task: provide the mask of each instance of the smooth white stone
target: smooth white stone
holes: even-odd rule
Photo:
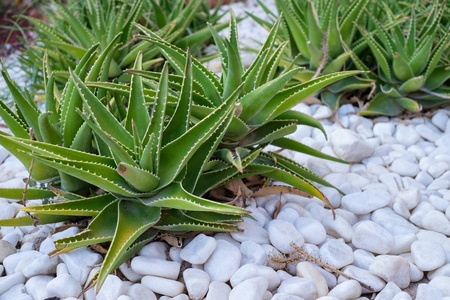
[[[158,258],[166,260],[165,259],[167,258],[168,248],[169,248],[166,242],[153,242],[144,246],[138,253],[138,255],[143,256]]]
[[[280,210],[279,214],[277,215],[276,219],[279,220],[287,221],[291,223],[294,223],[295,221],[299,216],[296,210],[292,208],[285,208],[287,209]]]
[[[132,300],[134,299],[127,295],[122,295],[118,297],[117,300]],[[65,300],[67,300],[66,298]]]
[[[383,190],[365,190],[367,191],[357,193],[349,194],[343,196],[341,201],[342,207],[358,215],[366,214],[383,207],[388,205],[391,200],[390,194]]]
[[[284,293],[293,295],[298,296],[306,300],[311,300],[315,299],[317,290],[315,284],[310,278],[306,278],[292,277],[281,282],[281,283],[277,290],[277,293]]]
[[[263,247],[260,245],[254,242],[250,241],[243,241],[240,247],[241,256],[242,254],[241,261],[241,265],[250,264],[262,265],[266,265],[268,260],[267,255]]]
[[[297,230],[304,238],[305,242],[317,245],[321,244],[325,240],[326,236],[326,231],[324,226],[318,221],[312,218],[303,217],[299,217],[295,220],[294,225]]]
[[[238,248],[228,242],[224,240],[217,240],[217,245],[214,251],[204,265],[204,271],[207,272],[211,279],[211,281],[220,281],[227,282],[238,268],[239,268],[241,260],[241,254]]]
[[[438,276],[434,278],[428,283],[430,286],[439,290],[443,293],[443,296],[450,296],[450,277],[446,276]]]
[[[169,261],[154,257],[144,256],[137,256],[131,260],[131,269],[135,272],[141,275],[150,275],[157,276],[170,279],[177,279],[181,268],[181,264],[177,262]]]
[[[449,205],[450,201],[435,195],[431,195],[428,199],[429,202],[438,210],[442,212],[446,212],[445,211]]]
[[[126,262],[119,267],[119,269],[122,273],[129,281],[133,282],[137,282],[141,280],[143,276],[143,275],[137,273],[132,270],[131,266]]]
[[[267,279],[268,283],[268,290],[273,290],[278,287],[281,281],[279,276],[276,271],[269,267],[257,265],[246,264],[241,267],[231,276],[230,281],[231,285],[233,288],[244,281],[250,278],[259,277],[263,277]]]
[[[257,207],[251,206],[246,208],[251,212],[251,215],[261,227],[264,227],[267,221],[267,219],[270,219],[270,215],[269,217],[267,213],[262,207]]]
[[[328,234],[337,238],[343,238],[346,242],[350,242],[352,239],[353,231],[351,226],[349,222],[342,217],[338,215],[337,214],[335,219],[333,219],[333,216],[328,216],[324,217],[322,221],[322,225],[325,227],[327,234]]]
[[[33,299],[39,300],[43,300],[49,296],[45,287],[46,287],[49,282],[55,278],[50,276],[44,275],[39,275],[34,277],[33,277],[28,280],[25,285],[27,293],[33,297]]]
[[[389,173],[387,174],[383,174],[379,176],[379,181],[387,187],[389,192],[392,197],[398,196],[397,195],[402,188],[403,190],[402,181],[400,175],[395,173]]]
[[[21,272],[9,275],[0,277],[0,295],[6,292],[11,288],[16,285],[25,283],[25,279],[24,275]]]
[[[338,215],[342,217],[352,226],[358,222],[358,216],[357,216],[353,213],[347,210],[340,208],[336,209],[335,210],[336,215]]]
[[[444,111],[440,110],[438,110],[431,119],[432,124],[436,126],[438,128],[443,131],[445,131],[447,122],[449,121],[449,117]]]
[[[185,294],[181,294],[172,298],[169,299],[173,300],[189,300],[189,296],[188,296]]]
[[[433,271],[428,272],[427,277],[430,280],[438,276],[449,276],[450,278],[450,264],[444,264],[444,265],[440,267]]]
[[[406,219],[409,219],[411,215],[411,214],[407,207],[403,202],[404,201],[395,201],[392,207],[395,213],[396,213]]]
[[[199,235],[195,237],[192,241],[181,250],[180,254],[180,258],[192,264],[202,264],[206,262],[211,255],[215,249],[217,244],[216,240],[212,237],[207,236],[203,234],[199,234]]]
[[[434,178],[438,178],[444,174],[444,173],[450,169],[450,167],[449,163],[440,161],[441,162],[438,162],[429,166],[427,170],[428,174],[429,174]]]
[[[43,256],[40,252],[33,250],[29,250],[31,251],[27,251],[14,253],[4,258],[3,263],[4,268],[7,275],[15,274],[17,266],[22,263],[21,270],[17,270],[20,271],[27,265],[39,257]]]
[[[64,274],[57,277],[49,282],[46,287],[47,293],[49,297],[67,298],[68,297],[77,297],[82,293],[82,289],[78,281],[68,274]]]
[[[3,263],[3,260],[7,257],[17,252],[16,248],[9,242],[5,240],[0,240],[0,263]]]
[[[424,273],[413,263],[410,261],[409,260],[410,270],[410,281],[412,282],[416,282],[420,281],[424,277]]]
[[[313,202],[308,204],[305,207],[309,212],[312,218],[313,218],[319,221],[320,222],[322,222],[325,217],[331,215],[331,211],[327,210],[322,206],[316,203]]]
[[[426,186],[430,185],[433,181],[434,180],[432,176],[426,171],[420,171],[417,175],[415,179],[416,179],[416,181]]]
[[[342,271],[346,274],[367,285],[371,287],[374,292],[379,292],[385,287],[386,283],[381,279],[367,270],[362,269],[352,265],[350,265],[345,267]],[[338,276],[338,283],[349,280],[342,276]],[[363,287],[363,293],[369,292]]]
[[[108,275],[102,287],[96,296],[96,300],[105,300],[116,299],[121,295],[125,295],[126,293],[127,287],[123,281],[118,277],[114,275]]]
[[[422,223],[423,228],[434,231],[442,233],[448,236],[450,235],[450,223],[449,219],[445,216],[445,214],[441,212],[436,210],[433,210],[428,212],[423,216]]]
[[[389,122],[382,122],[374,124],[373,128],[373,132],[375,136],[380,136],[385,135],[392,136],[395,130],[395,127],[393,123]]]
[[[344,129],[338,129],[333,132],[330,136],[330,141],[333,146],[334,151],[338,157],[346,161],[353,162],[359,162],[363,159],[371,156],[374,150],[368,143],[363,140],[354,132],[350,130]]]
[[[408,261],[401,257],[389,255],[380,255],[376,256],[374,260],[369,267],[369,271],[385,280],[387,282],[392,282],[396,284],[399,288],[405,288],[409,286],[410,282],[410,267]]]
[[[5,219],[13,218],[15,215],[15,210],[13,206],[7,202],[5,201],[0,201],[0,220]]]
[[[362,290],[361,286],[360,285],[357,281],[353,280],[347,280],[335,286],[328,294],[328,296],[336,297],[337,299],[344,300],[350,300],[355,299],[361,296]]]
[[[431,286],[428,284],[422,283],[418,285],[416,292],[416,300],[431,300],[440,299],[443,295],[443,293],[437,288]]]
[[[412,223],[416,225],[421,227],[422,225],[423,217],[430,211],[431,211],[435,210],[433,206],[433,205],[426,201],[421,201],[417,206],[412,212],[411,216],[409,219]]]
[[[299,263],[298,263],[296,267],[297,272],[296,272],[298,277],[310,278],[314,283],[316,287],[316,297],[320,297],[325,296],[328,294],[328,286],[327,282],[325,278],[317,269],[313,264],[309,262],[304,261]]]
[[[395,133],[395,137],[398,142],[403,145],[407,147],[411,146],[415,144],[420,140],[420,136],[419,135],[412,126],[408,126],[401,124],[397,126]]]
[[[442,247],[438,244],[430,241],[423,240],[419,240],[414,242],[411,246],[411,253],[414,264],[422,271],[431,271],[436,269],[442,266],[445,262],[446,256],[444,251]]]
[[[265,244],[269,242],[269,237],[268,233],[264,228],[260,227],[258,223],[252,220],[247,218],[243,218],[243,222],[238,224],[238,228],[243,231],[233,232],[232,231],[231,236],[237,241],[242,242],[248,240],[252,241],[258,244]]]
[[[207,296],[206,296],[205,300],[229,300],[229,295],[231,291],[231,290],[230,286],[223,282],[218,281],[214,281],[210,283]]]
[[[271,244],[280,251],[286,254],[290,253],[294,250],[290,243],[292,243],[300,247],[303,245],[304,241],[303,237],[296,229],[293,224],[286,221],[276,220],[271,220],[267,225],[267,231],[268,231]]]
[[[443,177],[437,179],[433,181],[427,186],[427,190],[433,191],[444,190],[449,188],[450,186],[450,180],[444,179],[442,178],[445,176],[441,176]]]
[[[183,271],[183,277],[186,288],[190,299],[197,300],[203,299],[207,292],[209,287],[210,281],[209,275],[205,272],[197,269],[190,268]]]
[[[362,269],[369,270],[370,265],[373,261],[375,257],[371,252],[361,249],[356,249],[353,253],[354,257],[354,261],[352,265]]]
[[[251,278],[244,281],[235,286],[231,291],[229,295],[229,300],[239,300],[243,299],[254,300],[258,300],[263,299],[265,293],[267,289],[268,283],[267,278],[263,277],[254,277],[256,278]]]
[[[19,300],[33,300],[33,298],[27,294],[26,293],[26,289],[24,283],[20,283],[15,285],[9,289],[5,292],[0,294],[0,300],[12,300],[10,299]]]
[[[373,212],[371,216],[371,220],[378,224],[382,226],[387,230],[393,235],[396,235],[412,233],[417,233],[419,229],[415,226],[397,214],[389,207],[384,207]]]
[[[285,266],[285,264],[277,262],[276,262],[270,258],[275,257],[281,257],[283,256],[276,248],[269,244],[264,244],[262,246],[268,258],[267,266],[268,266],[276,270],[283,269]]]
[[[61,260],[65,263],[68,270],[71,275],[83,285],[86,281],[87,277],[93,266],[102,262],[102,256],[87,249],[87,248],[82,247],[60,255]]]
[[[185,285],[178,281],[173,280],[150,275],[148,276],[144,276],[141,283],[147,287],[155,293],[172,297],[174,297],[184,292]]]
[[[431,141],[429,142],[434,142],[439,139],[442,134],[441,133],[438,129],[430,124],[424,125],[426,124],[420,124],[416,126],[416,130],[419,135],[426,140]]]
[[[14,248],[16,247],[19,240],[22,239],[22,243],[26,242],[23,240],[25,240],[23,236],[24,235],[20,229],[18,228],[14,228],[13,231],[9,232],[3,236],[2,241],[7,242],[9,242]],[[5,226],[4,228],[6,228]]]
[[[41,255],[43,256],[37,258],[29,264],[23,269],[23,274],[27,277],[29,278],[33,276],[40,275],[51,275],[55,273],[56,272],[56,268],[59,262],[59,258],[57,257],[50,258],[48,255]]]
[[[314,118],[317,119],[325,119],[330,118],[333,114],[332,110],[327,106],[323,105],[319,106],[315,113],[313,115]]]
[[[400,254],[408,252],[410,252],[411,244],[417,240],[416,234],[410,233],[409,234],[405,234],[399,235],[394,236],[394,247],[390,250],[389,254]]]
[[[392,300],[396,294],[400,293],[402,290],[393,282],[388,282],[381,292],[375,297],[375,300]]]
[[[272,199],[266,202],[266,203],[264,206],[264,208],[267,212],[271,219],[272,217],[273,219],[275,211],[277,210],[280,204],[283,205],[287,203],[286,199],[283,195],[279,196],[278,194],[278,197]]]
[[[175,247],[171,247],[169,251],[169,256],[172,261],[176,261],[177,262],[182,263],[182,260],[180,256],[180,251],[181,253],[182,248]]]
[[[134,300],[155,300],[157,299],[155,294],[149,288],[142,284],[138,283],[132,285],[127,287],[126,294],[132,298]]]
[[[413,177],[417,175],[420,171],[420,169],[417,163],[414,163],[405,159],[401,158],[396,158],[392,163],[390,167],[391,171],[402,176],[408,176]]]
[[[347,182],[352,182],[353,185],[361,189],[363,187],[370,183],[368,179],[361,176],[357,174],[351,173],[332,173],[324,177],[324,180],[328,181],[330,183],[339,188],[343,185],[349,183]]]
[[[328,187],[322,186],[324,187],[320,187],[320,191],[325,195],[331,204],[333,208],[339,207],[341,204],[341,196],[339,192],[336,189]]]
[[[385,229],[380,225],[372,221],[362,221],[353,226],[353,233],[352,242],[355,247],[370,251],[370,252],[378,254],[385,254],[389,253],[394,246],[395,240],[391,233]]]
[[[303,298],[297,296],[284,293],[276,293],[272,298],[272,300],[303,300]]]
[[[344,243],[344,241],[340,239],[333,239],[335,240],[330,240],[323,244],[320,248],[320,256],[321,260],[338,269],[351,264],[354,260],[353,251],[350,246]]]
[[[378,176],[389,173],[389,170],[385,167],[381,165],[370,162],[366,164],[367,171],[368,173],[373,175]]]

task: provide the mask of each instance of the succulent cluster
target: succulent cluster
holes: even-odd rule
[[[117,34],[122,33],[120,40],[122,44],[111,59],[109,77],[119,77],[125,68],[131,67],[139,52],[143,52],[143,68],[147,69],[160,61],[157,57],[159,53],[155,47],[146,41],[137,41],[133,36],[136,32],[132,23],[137,21],[166,40],[182,47],[190,47],[192,51],[204,44],[210,37],[210,33],[206,23],[215,24],[221,16],[217,9],[213,12],[209,11],[208,2],[203,0],[195,0],[187,2],[182,0],[166,0],[162,1],[144,0],[125,1],[107,0],[97,0],[79,1],[71,0],[64,4],[60,1],[50,1],[44,11],[49,24],[37,18],[22,16],[34,25],[38,36],[38,41],[36,45],[31,45],[20,59],[24,68],[35,80],[38,87],[42,88],[42,58],[44,53],[48,52],[48,64],[51,69],[56,71],[55,78],[56,82],[64,84],[69,77],[68,68],[74,69],[80,60],[94,44],[99,43],[99,50],[103,51]],[[226,27],[227,23],[216,25],[219,30]],[[129,76],[121,79],[128,82]]]
[[[368,100],[360,114],[374,114],[399,115],[404,109],[415,112],[423,108],[449,102],[449,88],[447,83],[449,76],[448,46],[450,41],[448,31],[448,8],[445,1],[436,1],[428,3],[415,3],[385,1],[373,2],[362,0],[347,1],[307,0],[296,1],[288,0],[277,0],[276,4],[283,20],[279,38],[280,42],[289,41],[289,53],[283,57],[287,64],[294,63],[308,68],[294,78],[301,81],[309,80],[319,75],[342,70],[360,70],[368,72],[358,77],[350,77],[333,84],[319,94],[320,99],[333,109],[337,109],[344,94],[348,98],[357,95]],[[265,27],[269,23],[258,20]],[[355,92],[363,89],[367,92]]]
[[[245,209],[205,199],[208,192],[230,182],[257,175],[287,183],[311,197],[315,196],[327,202],[326,198],[310,180],[327,186],[331,185],[307,169],[277,153],[261,151],[269,144],[337,161],[341,161],[284,136],[294,132],[299,124],[313,126],[325,132],[318,121],[302,113],[289,110],[310,94],[330,84],[360,72],[353,71],[328,74],[303,83],[290,84],[291,79],[302,69],[280,66],[281,55],[285,45],[275,45],[280,19],[275,25],[253,64],[245,71],[239,53],[236,19],[231,13],[229,38],[220,38],[214,26],[209,26],[222,60],[222,73],[220,78],[206,68],[188,52],[168,42],[144,26],[133,24],[145,34],[139,37],[140,42],[151,43],[167,60],[160,72],[144,70],[144,53],[138,52],[131,70],[126,71],[130,78],[130,83],[108,82],[122,33],[117,34],[102,51],[98,44],[89,48],[69,76],[61,92],[55,81],[58,72],[51,71],[48,53],[43,58],[43,78],[46,87],[43,113],[27,91],[22,93],[3,69],[2,74],[10,90],[17,110],[13,111],[4,104],[0,103],[0,115],[13,134],[0,133],[0,143],[21,161],[30,171],[30,180],[25,191],[25,200],[49,198],[49,203],[36,206],[25,206],[21,209],[30,214],[23,217],[0,221],[0,226],[18,226],[59,222],[81,217],[93,218],[86,229],[79,234],[55,241],[55,255],[86,245],[111,242],[102,267],[92,281],[99,289],[109,273],[118,267],[161,231],[235,231],[241,218],[249,213]],[[20,189],[1,189],[1,197],[22,199],[24,191]],[[28,186],[34,181],[44,183],[44,189]],[[170,66],[176,74],[168,74]]]

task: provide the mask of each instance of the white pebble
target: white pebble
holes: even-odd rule
[[[324,218],[323,217],[322,223],[326,230],[327,234],[328,234],[337,238],[343,238],[346,242],[350,242],[352,238],[353,232],[352,228],[349,222],[339,215],[338,214],[334,220],[332,216],[328,216]]]
[[[416,300],[431,300],[440,299],[443,295],[443,293],[437,288],[433,287],[428,284],[422,283],[418,285],[416,293]]]
[[[215,249],[217,244],[216,240],[212,237],[207,236],[203,234],[199,234],[199,235],[195,237],[192,241],[181,250],[180,254],[180,258],[192,264],[202,264],[206,262]]]
[[[277,293],[284,293],[293,295],[298,296],[306,300],[311,300],[315,299],[316,291],[317,293],[316,287],[314,283],[311,279],[307,278],[292,277],[281,282],[281,283],[277,290]]]
[[[138,255],[140,256],[144,256],[157,258],[164,259],[164,261],[167,257],[168,247],[167,243],[161,242],[153,242],[146,245],[141,249],[139,250]]]
[[[205,272],[197,269],[190,268],[183,271],[183,277],[190,299],[196,300],[203,299],[207,292],[209,287],[210,281],[209,275]]]
[[[230,281],[231,285],[233,288],[242,282],[250,278],[259,277],[263,277],[267,279],[268,283],[268,290],[273,290],[279,286],[280,282],[280,278],[276,271],[269,267],[265,266],[246,264],[241,267],[231,276]]]
[[[205,299],[208,300],[228,300],[231,289],[226,283],[218,281],[212,281],[209,286],[208,293]]]
[[[229,295],[229,300],[239,300],[243,299],[254,300],[258,300],[263,299],[265,293],[267,289],[268,283],[267,279],[264,277],[256,277],[245,280],[234,287],[231,291]]]
[[[54,279],[55,278],[50,276],[44,275],[39,275],[34,277],[33,277],[28,280],[25,285],[27,293],[35,299],[44,299],[48,297],[47,291],[45,288],[50,281]]]
[[[353,252],[350,246],[346,245],[343,240],[339,239],[333,239],[335,240],[330,240],[322,245],[320,248],[320,256],[321,260],[326,262],[332,266],[338,269],[351,264],[354,260],[353,256]]]
[[[396,284],[399,288],[405,288],[409,286],[410,282],[410,266],[408,261],[403,258],[398,256],[386,255],[380,255],[376,256],[374,260],[369,267],[369,271],[385,280],[387,282],[392,282]]]
[[[422,271],[429,271],[434,270],[442,266],[445,262],[446,257],[443,248],[439,244],[429,241],[423,240],[419,240],[414,242],[411,246],[411,253],[414,264]]]
[[[82,290],[79,282],[72,277],[68,274],[64,274],[57,277],[49,282],[46,287],[47,293],[49,297],[67,298],[68,297],[77,297],[81,294]]]
[[[159,294],[171,297],[174,297],[184,292],[185,285],[178,281],[173,280],[150,275],[143,277],[141,283],[147,287],[152,291]]]
[[[330,136],[330,141],[333,146],[334,151],[338,157],[346,161],[353,162],[359,162],[363,159],[372,155],[374,148],[366,142],[360,138],[357,134],[350,130],[344,129],[338,129],[333,132]]]
[[[366,214],[383,207],[388,205],[391,200],[391,196],[386,191],[382,190],[365,190],[367,191],[357,193],[347,194],[341,199],[342,207],[358,215]],[[361,200],[364,199],[364,201]]]
[[[386,283],[381,279],[377,276],[371,273],[367,270],[362,269],[352,265],[350,265],[345,267],[342,271],[346,274],[365,284],[369,286],[373,289],[374,293],[380,291],[385,287]],[[338,283],[349,280],[342,276],[339,276],[338,281]],[[363,289],[363,293],[364,293],[368,292],[364,287]]]
[[[391,233],[385,229],[380,225],[372,221],[361,221],[354,226],[353,229],[354,230],[353,235],[352,242],[355,247],[370,251],[370,252],[378,254],[385,254],[389,253],[394,246],[395,240]]]
[[[324,226],[318,221],[312,218],[303,217],[299,217],[295,220],[294,225],[295,227],[304,238],[305,242],[317,245],[321,244],[325,240],[326,236],[326,231]]]
[[[293,251],[292,243],[300,247],[303,245],[304,241],[303,237],[296,229],[292,223],[285,221],[277,220],[273,220],[268,223],[267,228],[271,244],[275,247],[280,251],[287,254]]]
[[[25,283],[25,278],[23,274],[21,272],[9,275],[0,277],[0,295],[4,293],[14,286],[18,284],[22,284]]]
[[[250,264],[263,265],[267,264],[268,259],[267,255],[263,247],[260,245],[254,242],[250,241],[245,241],[241,243],[240,250],[242,256],[241,259],[241,265]]]
[[[446,276],[438,276],[434,278],[429,282],[429,284],[430,286],[439,290],[443,293],[443,296],[450,296],[450,277]]]
[[[204,271],[207,272],[211,279],[211,281],[220,281],[227,282],[238,268],[239,268],[241,260],[241,254],[238,248],[230,243],[224,240],[217,240],[217,245],[214,251],[204,265]]]
[[[316,297],[320,297],[325,296],[328,294],[328,286],[327,282],[325,278],[312,263],[304,261],[297,264],[296,268],[297,272],[296,272],[298,277],[310,278],[314,283],[316,287]]]
[[[169,279],[177,279],[180,271],[181,265],[179,262],[169,261],[158,258],[146,256],[138,256],[133,258],[131,262],[131,269],[135,272],[141,275],[150,275],[157,276]]]
[[[137,299],[148,300],[157,300],[156,296],[149,288],[142,284],[138,283],[132,285],[127,287],[126,294],[135,300]]]
[[[247,218],[243,218],[243,222],[238,224],[238,228],[243,231],[233,232],[232,231],[231,236],[237,241],[242,242],[248,240],[252,241],[259,244],[265,244],[269,242],[269,237],[268,233],[264,228],[260,227],[258,223],[252,220]]]
[[[434,231],[442,233],[446,235],[450,235],[450,223],[449,219],[445,216],[445,214],[441,212],[436,210],[433,210],[428,212],[423,216],[422,223],[423,228]]]
[[[331,290],[328,294],[328,296],[332,296],[337,298],[341,300],[350,300],[355,299],[361,296],[362,290],[362,289],[360,285],[357,281],[353,280],[348,280],[339,284]]]

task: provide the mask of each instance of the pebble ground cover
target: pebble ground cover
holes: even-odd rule
[[[338,123],[327,106],[302,104],[295,108],[322,121],[328,136],[328,141],[320,131],[304,126],[299,127],[293,138],[327,154],[333,155],[353,163],[349,165],[326,161],[287,151],[283,154],[305,165],[347,194],[343,197],[335,189],[321,188],[335,209],[336,219],[323,202],[288,194],[247,200],[246,206],[252,213],[254,220],[246,219],[239,227],[243,230],[239,233],[190,236],[184,239],[184,245],[178,248],[177,241],[153,242],[144,247],[130,263],[122,265],[118,272],[109,276],[98,295],[92,290],[77,298],[102,260],[102,256],[92,249],[83,248],[50,259],[46,254],[54,250],[53,240],[78,233],[79,228],[48,225],[16,228],[1,227],[0,257],[2,276],[0,280],[0,299],[129,299],[356,299],[445,299],[450,296],[450,191],[450,112],[449,108],[436,111],[429,116],[406,119],[380,117],[373,119],[358,116],[354,107],[347,105],[341,107],[337,113]],[[2,149],[0,157],[0,187],[24,187],[23,178],[28,177],[27,170],[14,158]],[[0,219],[21,216],[21,204],[6,200],[0,201]],[[328,271],[299,255],[296,247],[343,273],[339,275]],[[252,23],[240,24],[239,31],[249,37],[256,35]],[[255,3],[249,1],[245,4],[233,4],[236,12],[254,7]]]

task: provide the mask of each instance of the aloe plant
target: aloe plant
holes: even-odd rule
[[[353,45],[353,51],[359,55],[367,46],[359,37],[355,24],[362,24],[364,20],[364,9],[372,5],[366,0],[345,1],[323,0],[303,0],[299,1],[289,0],[275,0],[279,12],[282,16],[282,28],[278,37],[278,43],[289,41],[284,51],[283,60],[286,65],[294,63],[307,68],[293,77],[300,82],[305,82],[323,75],[351,69],[350,54],[345,49],[344,44]],[[353,76],[339,81],[320,92],[320,99],[334,110],[339,107],[342,96],[345,92],[368,88],[373,84],[372,79]],[[267,28],[271,23],[262,20],[250,14],[258,23]],[[265,8],[266,12],[273,17],[277,15]]]
[[[218,107],[232,94],[237,94],[236,112],[213,157],[219,160],[214,167],[203,174],[197,186],[191,191],[200,195],[213,188],[234,180],[256,174],[262,174],[270,178],[288,183],[310,194],[326,201],[324,195],[309,180],[325,185],[331,185],[305,168],[275,153],[261,153],[255,158],[251,157],[252,154],[270,144],[328,159],[338,160],[284,136],[294,132],[300,123],[318,128],[325,133],[320,123],[312,117],[290,109],[309,95],[341,79],[360,73],[359,71],[352,71],[328,74],[306,82],[290,86],[289,81],[302,70],[292,65],[286,68],[280,65],[281,57],[287,43],[274,47],[280,20],[274,26],[254,62],[248,69],[244,70],[239,51],[236,19],[231,11],[230,26],[230,35],[228,39],[221,39],[213,27],[210,28],[222,60],[222,73],[220,78],[193,58],[193,68],[194,80],[192,114],[198,121]],[[170,44],[142,26],[137,25],[145,35],[142,39],[150,41],[158,47],[178,75],[169,75],[170,86],[173,88],[172,95],[176,96],[179,91],[187,55],[185,51]],[[135,70],[127,70],[130,74],[140,75],[147,79],[143,82],[151,87],[160,75],[156,72]],[[119,85],[99,83],[87,83],[88,86],[107,89],[111,92],[123,92],[126,96],[129,92]],[[227,178],[223,178],[224,171],[231,173]]]
[[[42,89],[41,67],[43,54],[47,51],[49,58],[49,65],[52,70],[56,70],[55,79],[57,83],[65,83],[69,77],[68,68],[74,69],[89,48],[98,42],[100,51],[104,49],[117,34],[122,33],[120,41],[123,44],[111,61],[109,77],[116,77],[122,75],[122,70],[132,65],[139,52],[143,52],[144,70],[161,61],[156,59],[157,50],[148,42],[135,43],[132,22],[140,22],[160,36],[185,48],[190,47],[192,52],[206,42],[210,37],[206,22],[215,24],[221,15],[217,11],[209,13],[207,1],[201,0],[195,0],[188,3],[181,0],[163,0],[159,1],[149,0],[122,1],[108,0],[97,0],[79,1],[71,0],[64,4],[59,1],[51,1],[45,12],[48,24],[39,19],[23,16],[33,24],[39,37],[37,44],[30,47],[20,59],[23,66],[37,82]],[[226,24],[217,25],[218,29],[225,28]]]
[[[450,88],[446,82],[450,77],[450,66],[444,60],[450,40],[450,34],[447,29],[445,34],[441,34],[441,18],[446,6],[445,1],[441,3],[434,2],[431,10],[423,22],[417,22],[417,12],[413,7],[410,12],[410,20],[407,28],[403,28],[400,23],[389,30],[368,12],[367,13],[377,28],[375,33],[368,32],[364,27],[358,28],[369,46],[377,66],[376,70],[369,75],[377,82],[377,88],[375,96],[368,104],[362,114],[374,114],[397,115],[406,109],[415,112],[420,111],[422,107],[429,107],[450,102]],[[371,70],[358,56],[351,55],[356,66],[362,70]],[[393,13],[385,7],[388,18],[392,17]]]
[[[249,212],[244,209],[204,199],[185,189],[183,185],[184,181],[192,182],[189,189],[193,190],[205,167],[232,120],[237,94],[231,94],[219,105],[197,122],[192,123],[193,79],[192,63],[189,54],[186,58],[180,91],[176,99],[170,121],[166,122],[166,110],[174,97],[169,94],[168,65],[164,66],[159,79],[157,91],[144,91],[141,77],[132,75],[129,90],[128,108],[122,121],[117,119],[97,96],[83,81],[100,77],[102,72],[109,72],[108,64],[115,48],[112,42],[108,51],[99,55],[90,72],[86,73],[95,54],[95,46],[83,57],[76,69],[72,71],[61,98],[55,97],[54,72],[47,79],[45,111],[41,113],[27,93],[22,94],[8,76],[6,70],[1,70],[18,110],[16,114],[4,104],[0,103],[0,114],[14,135],[0,133],[0,144],[9,150],[28,167],[33,179],[47,184],[48,189],[31,188],[19,189],[0,189],[1,197],[21,199],[25,193],[25,200],[58,197],[56,202],[35,206],[25,206],[21,209],[28,212],[28,216],[0,221],[0,226],[19,226],[59,222],[77,217],[94,217],[87,229],[76,235],[54,241],[56,249],[51,255],[56,255],[79,247],[97,243],[110,242],[109,250],[101,268],[92,281],[100,289],[108,274],[118,267],[161,231],[235,231],[237,222]],[[142,69],[142,52],[137,57],[133,67],[138,70]],[[118,107],[125,109],[125,103],[116,103]],[[249,158],[258,155],[256,150]],[[151,102],[147,102],[146,97],[151,97]]]

